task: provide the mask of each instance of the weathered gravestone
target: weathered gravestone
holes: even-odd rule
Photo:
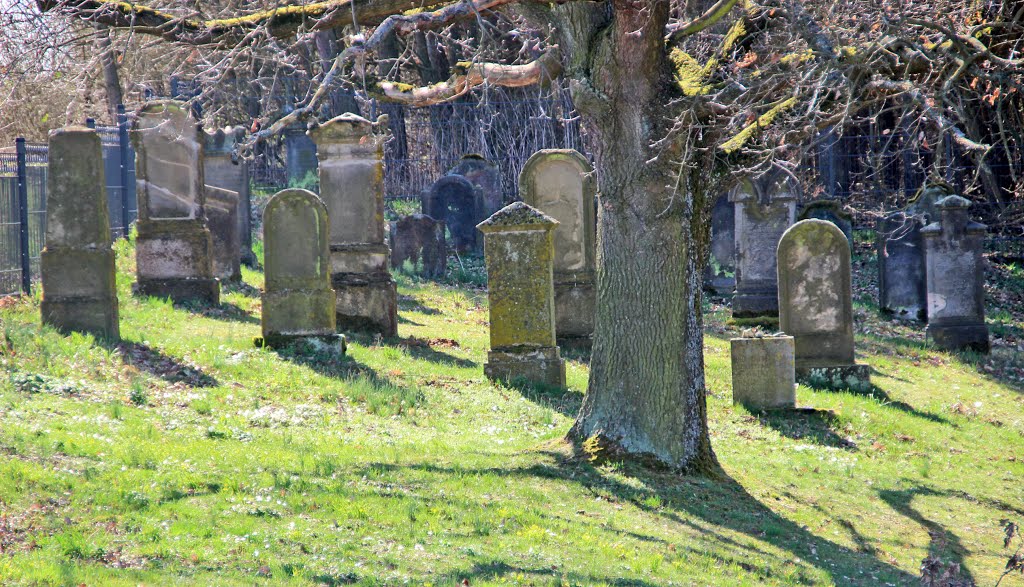
[[[116,290],[114,253],[110,245],[111,239],[100,138],[94,130],[81,127],[70,127],[49,132],[49,164],[45,248],[41,251],[42,321],[63,332],[76,331],[88,332],[107,339],[119,339],[118,303]]]
[[[483,207],[482,213],[483,217],[488,217],[503,207],[503,195],[500,170],[482,156],[477,154],[470,154],[462,157],[459,163],[448,172],[449,175],[460,175],[472,183],[482,195]]]
[[[425,194],[425,198],[422,202],[423,213],[435,219],[444,221],[456,250],[460,252],[478,250],[480,246],[476,226],[482,219],[483,206],[481,192],[467,179],[458,175],[448,175],[437,180]]]
[[[796,377],[811,384],[863,390],[869,386],[869,367],[855,362],[852,299],[850,248],[846,237],[836,225],[824,220],[811,219],[798,222],[785,232],[778,245],[778,283],[780,330],[794,337]]]
[[[842,205],[839,201],[830,199],[823,199],[809,202],[803,205],[798,216],[798,220],[813,219],[818,219],[831,222],[837,226],[844,234],[850,244],[852,251],[853,243],[853,224],[851,215],[844,211]]]
[[[309,342],[345,352],[345,338],[336,333],[336,295],[330,284],[330,252],[328,240],[328,212],[321,200],[309,190],[288,189],[277,193],[268,203],[264,211],[263,224],[265,255],[265,290],[262,296],[262,337],[254,340],[257,346],[279,347],[299,341]]]
[[[500,210],[478,226],[485,236],[485,259],[488,275],[488,294],[490,317],[490,349],[484,369],[486,376],[493,380],[511,381],[519,378],[551,385],[565,386],[565,366],[556,344],[553,275],[554,242],[553,234],[558,222],[522,202],[516,202]]]
[[[240,236],[238,230],[239,196],[237,192],[205,184],[207,225],[210,231],[213,245],[213,259],[214,275],[223,282],[241,280],[240,265]]]
[[[320,196],[328,210],[331,260],[331,284],[337,295],[337,324],[340,329],[376,332],[393,337],[397,332],[397,291],[389,270],[389,249],[385,241],[383,175],[383,136],[376,133],[377,129],[387,129],[387,116],[381,116],[375,124],[351,113],[339,116],[308,132],[316,143],[319,160]]]
[[[240,126],[219,129],[212,133],[205,133],[204,160],[204,180],[207,185],[238,192],[238,228],[240,261],[250,266],[255,265],[256,260],[252,248],[251,197],[249,167],[248,162],[236,153],[237,145],[244,139],[245,129]]]
[[[422,259],[422,268],[420,272],[424,277],[433,278],[444,276],[447,268],[447,256],[445,240],[445,223],[423,214],[412,214],[391,223],[391,263],[394,268],[400,268],[407,259],[415,268]]]
[[[922,224],[917,218],[902,211],[888,215],[876,225],[876,238],[879,296],[879,306],[881,310],[902,319],[919,320],[926,320],[926,278],[923,239],[921,233]]]
[[[732,315],[737,318],[778,316],[777,248],[780,237],[795,221],[797,196],[799,189],[789,177],[778,171],[772,171],[756,179],[743,181],[730,195],[730,199],[735,205],[736,288],[732,301]]]
[[[970,201],[957,195],[951,195],[937,201],[938,219],[920,230],[924,239],[927,285],[927,336],[940,348],[949,350],[968,349],[988,353],[990,346],[984,311],[984,262],[982,252],[986,226],[968,219]]]
[[[175,302],[198,300],[213,304],[219,303],[220,284],[213,274],[213,245],[206,218],[203,160],[200,132],[185,103],[167,100],[147,103],[140,111],[134,123],[131,135],[136,157],[136,174],[138,201],[138,235],[136,244],[137,278],[135,289],[139,294],[170,298]]]
[[[556,220],[558,225],[554,232],[554,267],[556,332],[559,339],[589,339],[594,333],[596,240],[595,199],[597,191],[594,170],[588,161],[577,151],[569,149],[538,150],[526,163],[519,177],[519,192],[524,202]]]
[[[304,125],[296,124],[288,127],[284,130],[285,164],[288,183],[294,185],[303,182],[312,174],[317,173],[318,163],[318,153],[315,139],[309,136]]]
[[[735,232],[735,205],[725,194],[717,198],[711,213],[711,235],[710,258],[705,273],[705,288],[719,295],[731,295],[735,287],[735,255],[736,251]]]
[[[733,402],[754,410],[795,408],[795,350],[793,336],[768,336],[735,338],[730,339],[733,398]]]

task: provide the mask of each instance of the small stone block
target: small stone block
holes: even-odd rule
[[[735,338],[730,340],[731,346],[732,379],[733,389],[733,402],[753,410],[774,409],[792,409],[796,406],[795,387],[795,349],[793,336],[777,336],[757,338]]]

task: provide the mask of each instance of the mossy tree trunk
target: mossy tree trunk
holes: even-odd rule
[[[680,159],[688,156],[677,147],[656,144],[670,134],[673,120],[669,102],[679,97],[662,36],[668,16],[668,2],[633,3],[617,0],[610,15],[599,8],[564,7],[565,28],[573,37],[565,39],[578,56],[570,65],[574,96],[592,132],[600,187],[596,326],[588,391],[571,436],[580,441],[597,436],[603,451],[630,455],[679,470],[708,470],[716,465],[707,432],[701,304],[701,275],[709,237],[704,198],[690,178],[679,181]]]

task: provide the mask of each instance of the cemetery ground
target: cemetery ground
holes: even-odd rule
[[[226,286],[220,307],[186,307],[130,295],[135,259],[129,242],[117,242],[122,343],[116,345],[40,327],[38,297],[0,299],[0,583],[39,585],[297,584],[422,585],[918,585],[924,558],[932,568],[981,585],[995,585],[1018,542],[1004,548],[1003,520],[1024,522],[1024,366],[1017,344],[1024,344],[1024,269],[1007,264],[991,270],[989,320],[996,346],[991,357],[938,353],[922,340],[923,327],[902,325],[877,316],[870,282],[874,264],[862,242],[854,265],[858,357],[873,367],[871,394],[799,388],[798,403],[816,410],[760,415],[732,406],[728,338],[737,333],[719,299],[706,302],[708,415],[713,446],[723,469],[716,478],[651,471],[564,442],[587,383],[586,353],[568,349],[568,390],[493,385],[481,373],[488,342],[486,293],[457,261],[449,269],[467,279],[435,284],[400,272],[400,338],[351,337],[347,357],[340,361],[308,349],[277,352],[252,347],[259,332],[259,272],[243,270],[245,285]],[[1017,574],[1003,579],[1002,585],[1022,584]]]

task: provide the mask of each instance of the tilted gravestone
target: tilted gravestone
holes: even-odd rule
[[[391,223],[391,263],[393,268],[400,268],[408,259],[415,268],[422,259],[420,273],[423,277],[434,278],[444,276],[447,268],[447,257],[445,239],[445,223],[423,214],[412,214]]]
[[[115,277],[115,258],[112,250],[100,137],[94,130],[81,127],[70,127],[49,132],[49,164],[45,248],[41,251],[42,321],[63,332],[80,331],[115,340],[119,338],[118,304]]]
[[[219,129],[212,133],[205,133],[204,158],[204,180],[207,185],[238,192],[238,229],[240,262],[253,267],[256,261],[252,248],[251,199],[249,165],[246,160],[238,156],[236,149],[245,136],[245,129],[240,126]]]
[[[812,384],[863,390],[869,386],[869,367],[855,363],[850,249],[848,240],[836,225],[825,220],[811,219],[797,222],[784,233],[778,245],[779,328],[786,334],[794,337],[796,377]]]
[[[147,103],[139,112],[133,126],[131,135],[136,157],[136,174],[138,201],[138,235],[136,244],[137,278],[135,289],[139,294],[170,298],[175,302],[198,300],[213,304],[219,303],[220,286],[213,274],[213,245],[206,218],[203,160],[203,148],[198,127],[185,103],[167,100]]]
[[[214,275],[223,282],[228,281],[237,281],[241,279],[239,246],[240,238],[238,230],[239,198],[238,192],[205,184],[207,225],[210,231],[213,245],[213,257]]]
[[[735,236],[735,204],[731,201],[726,193],[717,198],[711,212],[711,239],[709,263],[705,272],[705,288],[719,295],[731,295],[735,287],[735,253],[736,249]]]
[[[881,310],[902,319],[919,320],[926,320],[926,277],[923,238],[921,232],[922,224],[917,218],[902,211],[888,215],[876,225],[876,239],[879,295],[879,306]]]
[[[588,161],[577,151],[569,149],[540,150],[528,160],[519,177],[519,192],[524,202],[556,220],[558,225],[554,232],[554,269],[556,324],[556,332],[559,339],[589,339],[594,333],[596,242],[595,199],[597,192],[594,170]]]
[[[389,249],[385,240],[383,173],[383,138],[378,129],[387,129],[387,116],[381,116],[375,124],[350,112],[335,118],[308,132],[316,144],[319,161],[320,197],[328,209],[331,262],[331,284],[337,295],[337,324],[340,329],[375,332],[388,336],[397,335],[397,291],[389,270]]]
[[[500,170],[482,156],[477,154],[470,154],[462,157],[459,163],[448,172],[449,175],[459,175],[464,177],[474,185],[482,196],[483,205],[482,216],[487,217],[503,207],[503,195]]]
[[[265,290],[262,296],[262,337],[255,340],[257,346],[278,347],[301,341],[327,346],[333,350],[345,352],[345,338],[336,333],[336,295],[330,284],[330,261],[328,212],[321,200],[310,191],[299,189],[288,189],[277,193],[269,201],[264,211],[263,224],[265,259]]]
[[[460,252],[478,250],[480,245],[476,226],[483,218],[483,208],[481,192],[467,179],[458,175],[448,175],[437,180],[425,194],[425,199],[422,203],[423,213],[435,219],[444,221],[455,249]]]
[[[825,220],[833,223],[843,232],[850,244],[852,251],[853,245],[853,224],[851,215],[843,210],[842,204],[839,201],[830,199],[823,199],[809,202],[802,206],[797,217],[798,220],[813,219]]]
[[[794,338],[790,336],[769,336],[734,338],[730,340],[733,402],[754,410],[795,408],[795,355]]]
[[[984,308],[984,261],[982,253],[986,227],[982,224],[971,221],[968,216],[969,200],[952,194],[936,202],[938,220],[921,229],[925,250],[927,294],[927,336],[940,348],[950,350],[969,349],[984,353],[991,350]]]
[[[485,236],[485,259],[488,275],[488,294],[490,318],[490,349],[484,369],[485,375],[492,380],[512,381],[519,378],[551,385],[565,386],[565,366],[556,344],[553,275],[554,242],[553,233],[559,222],[522,202],[516,202],[500,210],[478,226]]]
[[[732,301],[732,315],[737,318],[778,316],[777,248],[780,237],[795,221],[798,186],[786,175],[774,171],[752,180],[746,180],[730,193],[730,200],[735,204],[736,286]]]

